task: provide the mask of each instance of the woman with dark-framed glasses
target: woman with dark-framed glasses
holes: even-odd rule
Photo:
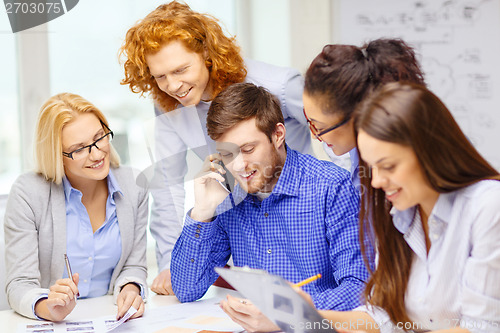
[[[55,321],[61,321],[75,308],[77,297],[95,297],[112,293],[118,306],[117,318],[121,317],[132,307],[138,310],[133,317],[140,317],[144,311],[144,299],[147,291],[146,278],[146,230],[148,214],[148,191],[135,185],[132,170],[119,166],[119,158],[111,143],[113,135],[102,112],[82,97],[74,94],[62,93],[52,97],[42,106],[37,125],[35,146],[36,162],[36,171],[21,175],[12,186],[5,214],[6,288],[9,304],[15,311],[27,317]]]
[[[351,167],[352,181],[355,186],[360,186],[360,168],[353,122],[353,114],[360,103],[379,87],[386,83],[399,81],[403,80],[419,84],[424,84],[423,74],[412,48],[400,39],[378,39],[367,43],[360,47],[352,45],[326,45],[320,54],[313,60],[306,73],[303,97],[304,115],[309,125],[309,129],[314,137],[322,143],[325,150],[330,157],[343,155],[349,153],[351,161]]]

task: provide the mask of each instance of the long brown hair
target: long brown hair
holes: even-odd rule
[[[400,39],[376,39],[359,47],[352,45],[326,45],[320,54],[313,60],[306,73],[304,92],[318,101],[322,111],[326,114],[340,114],[344,119],[350,117],[358,105],[374,90],[385,83],[399,81],[408,81],[420,84],[424,84],[423,74],[413,48]]]
[[[223,31],[217,19],[212,16],[193,11],[188,5],[175,1],[161,5],[142,20],[128,30],[124,43],[120,50],[120,56],[126,59],[124,63],[125,77],[121,82],[122,85],[129,85],[132,92],[143,94],[149,92],[162,110],[167,112],[173,110],[180,104],[177,100],[161,90],[152,76],[146,61],[146,55],[155,54],[170,41],[180,41],[188,50],[200,54],[207,54],[205,64],[210,74],[210,84],[215,96],[226,87],[234,83],[241,82],[245,79],[247,72],[240,52],[240,48],[236,43],[235,38],[226,36]]]
[[[404,145],[413,148],[429,185],[439,193],[451,192],[460,189],[484,179],[500,179],[499,173],[480,155],[460,129],[449,111],[439,98],[423,86],[410,83],[397,83],[386,85],[366,100],[356,114],[356,128],[379,140]],[[412,258],[412,251],[401,234],[395,227],[390,214],[391,205],[385,198],[384,191],[371,187],[371,174],[366,174],[361,177],[361,182],[366,190],[362,196],[360,212],[360,238],[363,255],[367,256],[366,242],[376,246],[379,256],[377,267],[372,273],[365,289],[365,297],[370,304],[384,308],[393,322],[410,322],[406,309],[404,300],[410,273]]]

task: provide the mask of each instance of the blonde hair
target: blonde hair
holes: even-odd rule
[[[178,101],[160,89],[149,71],[145,55],[155,54],[170,41],[180,41],[188,51],[206,55],[205,65],[210,72],[210,82],[214,96],[233,83],[243,82],[247,74],[243,59],[234,37],[229,37],[225,35],[216,18],[212,16],[195,12],[188,5],[173,1],[160,6],[128,30],[124,43],[120,50],[120,58],[127,58],[124,63],[125,77],[121,82],[122,85],[129,85],[131,92],[142,94],[150,93],[158,106],[164,111],[172,111],[179,105]]]
[[[82,97],[78,95],[70,93],[60,93],[48,99],[41,108],[37,125],[34,149],[35,147],[35,170],[42,175],[49,181],[60,184],[64,175],[61,132],[64,126],[72,121],[80,114],[87,113],[92,113],[103,123],[108,127],[108,123],[103,113],[91,103]],[[110,144],[110,164],[114,167],[118,167],[120,163],[120,159],[115,149]]]

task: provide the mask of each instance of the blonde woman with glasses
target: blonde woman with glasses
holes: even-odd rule
[[[10,307],[23,316],[53,321],[61,321],[75,308],[77,297],[85,298],[113,294],[118,307],[117,318],[121,317],[132,307],[138,310],[133,317],[140,317],[144,311],[144,300],[147,289],[146,280],[146,231],[148,211],[148,191],[136,186],[131,169],[119,166],[119,158],[111,144],[114,135],[101,111],[85,99],[75,94],[63,93],[52,97],[42,106],[37,126],[35,147],[36,155],[36,171],[21,175],[12,186],[7,205],[4,222],[6,251],[6,290]]]

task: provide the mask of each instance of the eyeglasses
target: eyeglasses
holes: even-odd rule
[[[108,146],[112,140],[114,135],[113,131],[110,130],[108,126],[101,121],[101,123],[109,132],[104,135],[95,141],[91,144],[77,149],[69,153],[63,152],[63,156],[70,158],[74,160],[80,160],[86,158],[91,153],[92,147],[96,147],[97,149],[101,150]]]
[[[349,121],[351,117],[349,116],[347,117],[339,123],[324,130],[320,131],[319,131],[309,118],[305,112],[305,110],[303,107],[303,112],[310,129],[311,133],[316,137],[316,139],[323,143],[321,136],[334,130],[344,125]]]

